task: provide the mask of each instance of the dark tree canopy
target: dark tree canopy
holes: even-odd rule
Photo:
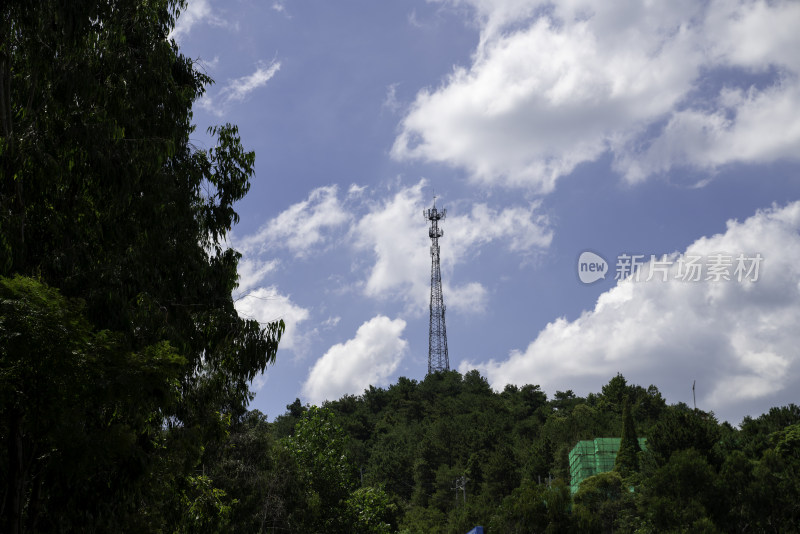
[[[358,452],[358,460],[348,454],[355,465],[362,466],[360,485],[365,488],[382,488],[398,509],[399,533],[463,533],[480,524],[490,532],[595,532],[599,533],[668,532],[793,532],[798,520],[798,412],[795,406],[774,409],[762,417],[745,419],[741,430],[718,422],[709,414],[679,404],[668,406],[655,386],[643,387],[627,383],[622,374],[613,377],[600,393],[580,397],[573,391],[558,392],[549,400],[537,385],[507,386],[499,393],[485,387],[479,373],[433,373],[420,382],[402,378],[385,389],[372,386],[360,396],[349,395],[326,404],[349,444],[344,450]],[[622,437],[618,469],[586,477],[572,494],[568,453],[579,440],[599,437]],[[306,417],[298,400],[268,428],[278,436],[287,434],[295,423]],[[311,512],[318,499],[307,499],[299,508]],[[285,521],[276,531],[301,532]],[[647,448],[637,452],[638,436],[647,438]],[[342,434],[336,434],[330,442],[342,442]],[[357,532],[352,522],[342,519],[347,527]]]
[[[638,455],[641,450],[639,443],[635,424],[631,412],[628,399],[626,396],[623,401],[622,420],[622,427],[620,447],[615,462],[615,470],[619,471],[624,477],[639,471],[639,462]]]
[[[247,384],[274,359],[284,324],[263,324],[239,318],[230,294],[237,284],[238,253],[225,247],[223,237],[238,220],[233,204],[248,192],[256,155],[243,149],[236,127],[228,124],[210,130],[215,146],[205,151],[192,145],[192,105],[211,81],[167,37],[184,2],[176,0],[133,1],[105,0],[6,0],[0,11],[0,276],[4,277],[4,307],[18,315],[52,308],[69,310],[68,323],[60,332],[79,345],[70,357],[30,345],[9,345],[2,351],[3,388],[18,399],[3,406],[0,432],[4,441],[2,531],[92,528],[110,530],[134,517],[149,530],[165,520],[173,503],[170,489],[188,483],[186,495],[205,491],[205,482],[186,478],[200,461],[204,441],[224,436],[227,417],[242,415],[251,397]],[[41,423],[42,406],[28,400],[64,397],[77,398],[70,417],[82,423],[72,430],[91,435],[92,429],[110,425],[122,429],[114,463],[89,461],[105,441],[92,442],[85,450],[84,480],[70,495],[61,494],[72,481],[62,460],[68,435]],[[5,322],[5,336],[20,334],[7,330],[31,324]],[[74,377],[64,390],[55,372]],[[91,493],[104,485],[120,491],[106,491],[107,498]],[[30,365],[33,375],[8,371]],[[36,454],[45,443],[55,454]],[[159,379],[143,387],[151,376]]]

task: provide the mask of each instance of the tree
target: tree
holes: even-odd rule
[[[744,532],[763,517],[763,513],[774,499],[774,493],[770,487],[766,502],[760,502],[759,493],[754,475],[754,468],[758,463],[748,459],[741,450],[735,450],[728,454],[720,471],[718,482],[718,492],[725,497],[724,516],[720,525],[725,531],[734,532],[732,531]]]
[[[554,408],[560,412],[567,412],[567,413],[577,405],[581,403],[581,399],[577,398],[573,391],[571,389],[566,391],[556,391],[554,398],[551,402]]]
[[[513,451],[509,445],[505,443],[501,443],[497,447],[489,456],[485,466],[485,478],[486,490],[489,496],[493,501],[500,502],[502,498],[511,493],[520,483],[520,476],[517,468],[518,464],[515,459]]]
[[[614,469],[619,472],[624,478],[639,471],[639,463],[638,454],[641,450],[638,439],[634,422],[630,410],[628,398],[626,396],[623,402],[622,423],[622,433],[619,451],[616,457]]]
[[[532,385],[528,384],[521,387],[519,393],[522,403],[525,408],[525,416],[531,416],[538,410],[546,405],[547,399],[546,394],[541,389],[539,385]]]
[[[581,532],[614,532],[617,519],[626,511],[633,511],[635,507],[632,495],[619,472],[611,471],[597,474],[584,480],[573,497],[574,507],[573,511]]]
[[[773,433],[770,437],[771,447],[765,450],[761,459],[755,466],[753,472],[754,481],[752,487],[754,502],[752,506],[757,512],[751,516],[751,521],[765,531],[779,531],[800,524],[800,461],[800,422]]]
[[[570,514],[571,500],[569,487],[558,479],[551,486],[537,485],[529,482],[523,484],[504,499],[502,503],[490,520],[488,528],[489,532],[501,532],[511,534],[522,534],[530,532],[539,532],[556,533],[573,531],[573,522]]]
[[[300,483],[306,494],[306,506],[295,508],[290,519],[295,530],[301,532],[339,532],[345,528],[347,499],[355,488],[355,471],[347,456],[347,437],[330,410],[313,406],[301,418],[296,427],[294,435],[285,439],[284,443],[300,470]]]
[[[770,408],[768,412],[756,418],[746,416],[741,425],[741,437],[743,450],[749,457],[758,459],[770,445],[770,436],[776,432],[780,431],[790,425],[800,423],[800,407],[792,403],[787,406]]]
[[[716,532],[712,519],[721,502],[722,496],[715,491],[716,474],[713,468],[707,461],[703,454],[694,449],[677,450],[671,455],[669,461],[655,472],[642,487],[642,503],[645,515],[655,531],[662,532],[673,531]]]
[[[619,414],[621,408],[629,397],[633,388],[627,384],[627,381],[622,374],[618,373],[605,385],[601,387],[602,395],[600,400],[602,407],[612,410]]]
[[[109,501],[136,492],[145,471],[140,454],[161,441],[147,420],[152,409],[169,407],[178,401],[178,378],[185,360],[165,341],[134,352],[128,350],[120,336],[107,331],[95,331],[84,316],[82,301],[64,298],[59,291],[29,278],[17,276],[11,279],[0,277],[0,428],[5,439],[7,455],[2,465],[4,473],[2,531],[9,532],[47,530],[55,524],[90,525],[94,528],[113,530],[120,526],[110,509]],[[106,499],[92,502],[102,491]],[[104,472],[114,472],[115,478],[103,477]]]
[[[664,465],[674,452],[693,448],[709,460],[715,460],[713,450],[719,439],[720,430],[713,416],[699,411],[694,411],[684,407],[677,406],[666,409],[658,421],[650,430],[647,437],[647,446],[648,452],[658,465]]]
[[[181,498],[183,515],[175,526],[175,533],[188,534],[199,532],[218,534],[229,532],[232,504],[225,491],[214,487],[213,482],[210,478],[204,475],[186,477],[186,487],[181,492]]]
[[[492,391],[487,379],[485,377],[481,376],[479,371],[475,369],[467,372],[463,377],[463,388],[464,392],[478,396],[491,396]]]
[[[227,440],[209,444],[203,459],[204,471],[208,474],[214,485],[224,491],[231,501],[227,522],[228,532],[260,532],[285,531],[290,528],[289,517],[293,511],[304,506],[306,497],[301,482],[301,468],[294,460],[289,451],[273,438],[272,427],[258,410],[249,412],[233,423]]]
[[[397,506],[391,502],[389,495],[380,487],[361,487],[352,492],[345,502],[345,514],[352,529],[347,531],[356,534],[389,534],[396,531],[397,516]]]
[[[370,484],[382,484],[390,492],[406,500],[410,500],[414,487],[415,445],[417,441],[408,426],[382,422],[377,425],[370,446],[370,454],[364,474],[365,481]]]
[[[526,466],[526,473],[531,480],[537,482],[547,481],[550,477],[552,472],[554,461],[554,454],[552,442],[546,436],[535,442],[532,448],[533,452]]]
[[[179,370],[171,383],[177,393],[163,396],[149,387],[123,388],[132,411],[115,410],[98,398],[86,405],[76,429],[87,433],[110,409],[119,428],[130,428],[130,462],[92,462],[93,455],[102,456],[102,441],[87,441],[81,457],[81,484],[71,487],[51,462],[23,475],[25,488],[35,480],[48,482],[48,512],[65,529],[78,531],[89,517],[119,525],[146,519],[154,530],[184,506],[173,489],[184,486],[200,464],[204,443],[225,437],[228,416],[242,414],[251,397],[248,383],[274,361],[283,322],[262,325],[239,318],[230,295],[237,282],[238,253],[224,246],[224,236],[239,219],[232,206],[248,192],[256,155],[243,149],[236,127],[228,124],[210,130],[217,143],[210,150],[199,150],[190,143],[192,105],[210,81],[167,37],[185,1],[77,0],[6,0],[0,8],[0,276],[25,275],[59,291],[65,298],[83,300],[82,315],[95,335],[103,335],[121,378],[135,385],[142,371],[159,369],[168,352]],[[13,465],[18,416],[8,411],[1,427],[8,465]],[[38,494],[28,494],[21,507],[30,523]],[[35,384],[35,396],[47,397],[50,381]],[[15,508],[3,507],[3,521],[17,523]],[[14,354],[25,365],[32,365],[37,352]],[[76,388],[90,386],[88,375],[78,374]]]

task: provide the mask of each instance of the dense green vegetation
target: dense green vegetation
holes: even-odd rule
[[[256,155],[243,149],[235,125],[210,130],[217,144],[206,151],[191,145],[191,106],[210,81],[166,38],[183,3],[178,0],[5,0],[0,9],[0,462],[0,532],[282,532],[309,533],[463,532],[480,523],[491,532],[792,532],[800,528],[800,408],[777,408],[736,428],[683,405],[667,406],[655,387],[632,386],[618,374],[600,392],[581,399],[568,390],[548,399],[538,386],[508,387],[497,394],[477,372],[431,374],[420,382],[403,378],[386,389],[372,387],[359,396],[347,396],[318,409],[296,401],[271,423],[259,412],[247,411],[250,381],[274,360],[283,325],[242,320],[232,304],[239,254],[224,247],[224,235],[238,219],[232,205],[247,193]],[[573,497],[569,489],[568,452],[579,439],[622,435],[623,447],[616,470],[587,479]],[[647,436],[648,451],[638,451],[635,436]]]
[[[508,387],[497,394],[475,370],[463,376],[456,372],[432,374],[420,382],[404,378],[385,389],[371,387],[360,396],[346,396],[323,407],[303,407],[298,399],[271,424],[259,412],[250,412],[232,423],[230,441],[206,457],[206,471],[233,500],[231,518],[238,531],[465,533],[479,523],[490,533],[564,532],[792,532],[800,526],[800,407],[774,408],[757,419],[746,418],[739,429],[716,421],[713,415],[681,405],[667,405],[656,388],[631,385],[619,374],[598,392],[579,399],[571,391],[559,392],[549,401],[538,386]],[[648,439],[647,451],[627,451],[613,471],[585,479],[576,495],[570,495],[568,453],[578,440],[604,436],[630,436],[630,428]],[[463,491],[457,482],[466,477]]]
[[[191,107],[209,82],[167,37],[181,3],[174,0],[130,1],[100,0],[3,0],[0,9],[0,379],[0,532],[86,532],[207,531],[206,525],[221,523],[230,509],[222,505],[220,492],[200,470],[205,448],[225,437],[230,419],[243,413],[251,397],[247,384],[274,359],[283,323],[264,325],[240,319],[230,295],[236,284],[238,254],[224,246],[224,235],[238,219],[232,205],[247,193],[255,155],[243,149],[235,126],[225,125],[211,131],[216,146],[204,151],[191,144]]]

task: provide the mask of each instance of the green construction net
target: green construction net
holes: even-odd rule
[[[569,458],[571,482],[571,489],[574,494],[582,481],[591,476],[612,470],[620,447],[621,438],[615,437],[608,438],[596,438],[592,440],[579,441],[569,454]],[[641,449],[645,450],[646,438],[638,438]]]

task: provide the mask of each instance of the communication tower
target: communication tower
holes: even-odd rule
[[[446,308],[443,301],[442,285],[440,267],[440,252],[438,240],[443,234],[443,230],[438,227],[439,220],[444,220],[446,215],[446,209],[437,210],[434,197],[433,209],[424,210],[425,219],[430,221],[429,236],[432,241],[430,252],[432,257],[431,280],[430,307],[428,373],[439,371],[449,371],[449,363],[445,319],[445,312]]]

